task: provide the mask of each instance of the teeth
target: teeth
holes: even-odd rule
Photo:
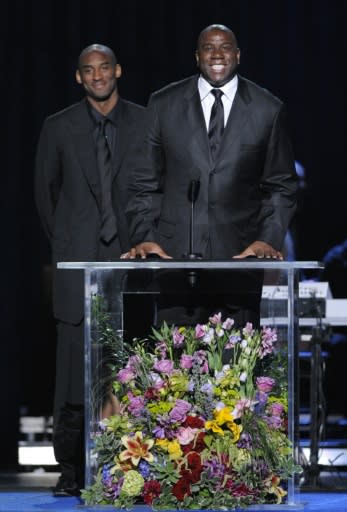
[[[212,65],[212,69],[216,71],[222,71],[224,69],[224,65],[218,65],[214,64],[216,65]]]

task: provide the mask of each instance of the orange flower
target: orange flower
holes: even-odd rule
[[[153,462],[154,458],[150,451],[154,443],[153,439],[147,439],[143,440],[142,432],[137,431],[134,436],[124,436],[120,439],[126,448],[127,449],[120,453],[119,457],[120,461],[124,461],[130,459],[133,465],[137,466],[142,458],[148,462]]]

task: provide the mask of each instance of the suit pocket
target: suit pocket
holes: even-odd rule
[[[168,238],[172,238],[175,232],[176,226],[176,224],[160,219],[158,223],[157,229],[157,233],[161,236]]]

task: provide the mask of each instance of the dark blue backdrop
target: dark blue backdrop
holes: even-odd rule
[[[113,47],[123,67],[123,76],[119,83],[121,94],[126,98],[145,105],[149,93],[171,81],[180,79],[196,72],[194,56],[196,36],[203,27],[212,23],[222,23],[231,27],[237,34],[241,51],[240,73],[269,89],[287,103],[296,157],[306,168],[308,188],[299,218],[298,259],[321,259],[327,249],[347,236],[346,229],[346,88],[347,2],[335,0],[224,0],[203,1],[125,0],[7,0],[1,6],[1,81],[3,126],[1,161],[2,185],[0,211],[2,240],[1,262],[3,291],[0,307],[1,335],[0,382],[1,438],[9,441],[3,444],[0,465],[7,466],[15,462],[18,410],[21,405],[31,414],[50,413],[54,373],[54,332],[49,314],[48,246],[40,227],[33,201],[33,159],[39,131],[44,117],[79,99],[82,93],[74,82],[75,60],[83,47],[95,41]]]

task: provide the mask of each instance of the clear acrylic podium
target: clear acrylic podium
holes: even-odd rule
[[[322,268],[322,264],[318,262],[290,262],[252,259],[248,260],[217,261],[197,260],[121,260],[109,262],[59,262],[57,268],[68,270],[83,269],[85,278],[85,418],[86,487],[92,484],[101,464],[94,449],[94,439],[101,420],[105,389],[102,384],[105,380],[105,366],[109,367],[109,361],[105,363],[105,347],[103,347],[105,332],[101,333],[101,323],[107,319],[108,325],[121,343],[124,331],[124,294],[155,294],[161,292],[148,286],[148,281],[155,283],[157,275],[162,272],[180,272],[191,273],[203,271],[264,271],[265,278],[264,282],[279,283],[287,286],[286,313],[279,318],[270,297],[266,297],[266,304],[261,309],[261,325],[276,328],[279,342],[286,346],[287,355],[288,401],[288,435],[291,445],[293,459],[298,460],[298,415],[296,393],[297,364],[299,332],[298,303],[298,294],[301,271],[306,269],[315,270]],[[279,505],[267,504],[250,506],[249,510],[302,510],[297,493],[297,479],[294,475],[287,480],[287,495],[284,503]],[[137,279],[128,279],[135,276]]]

